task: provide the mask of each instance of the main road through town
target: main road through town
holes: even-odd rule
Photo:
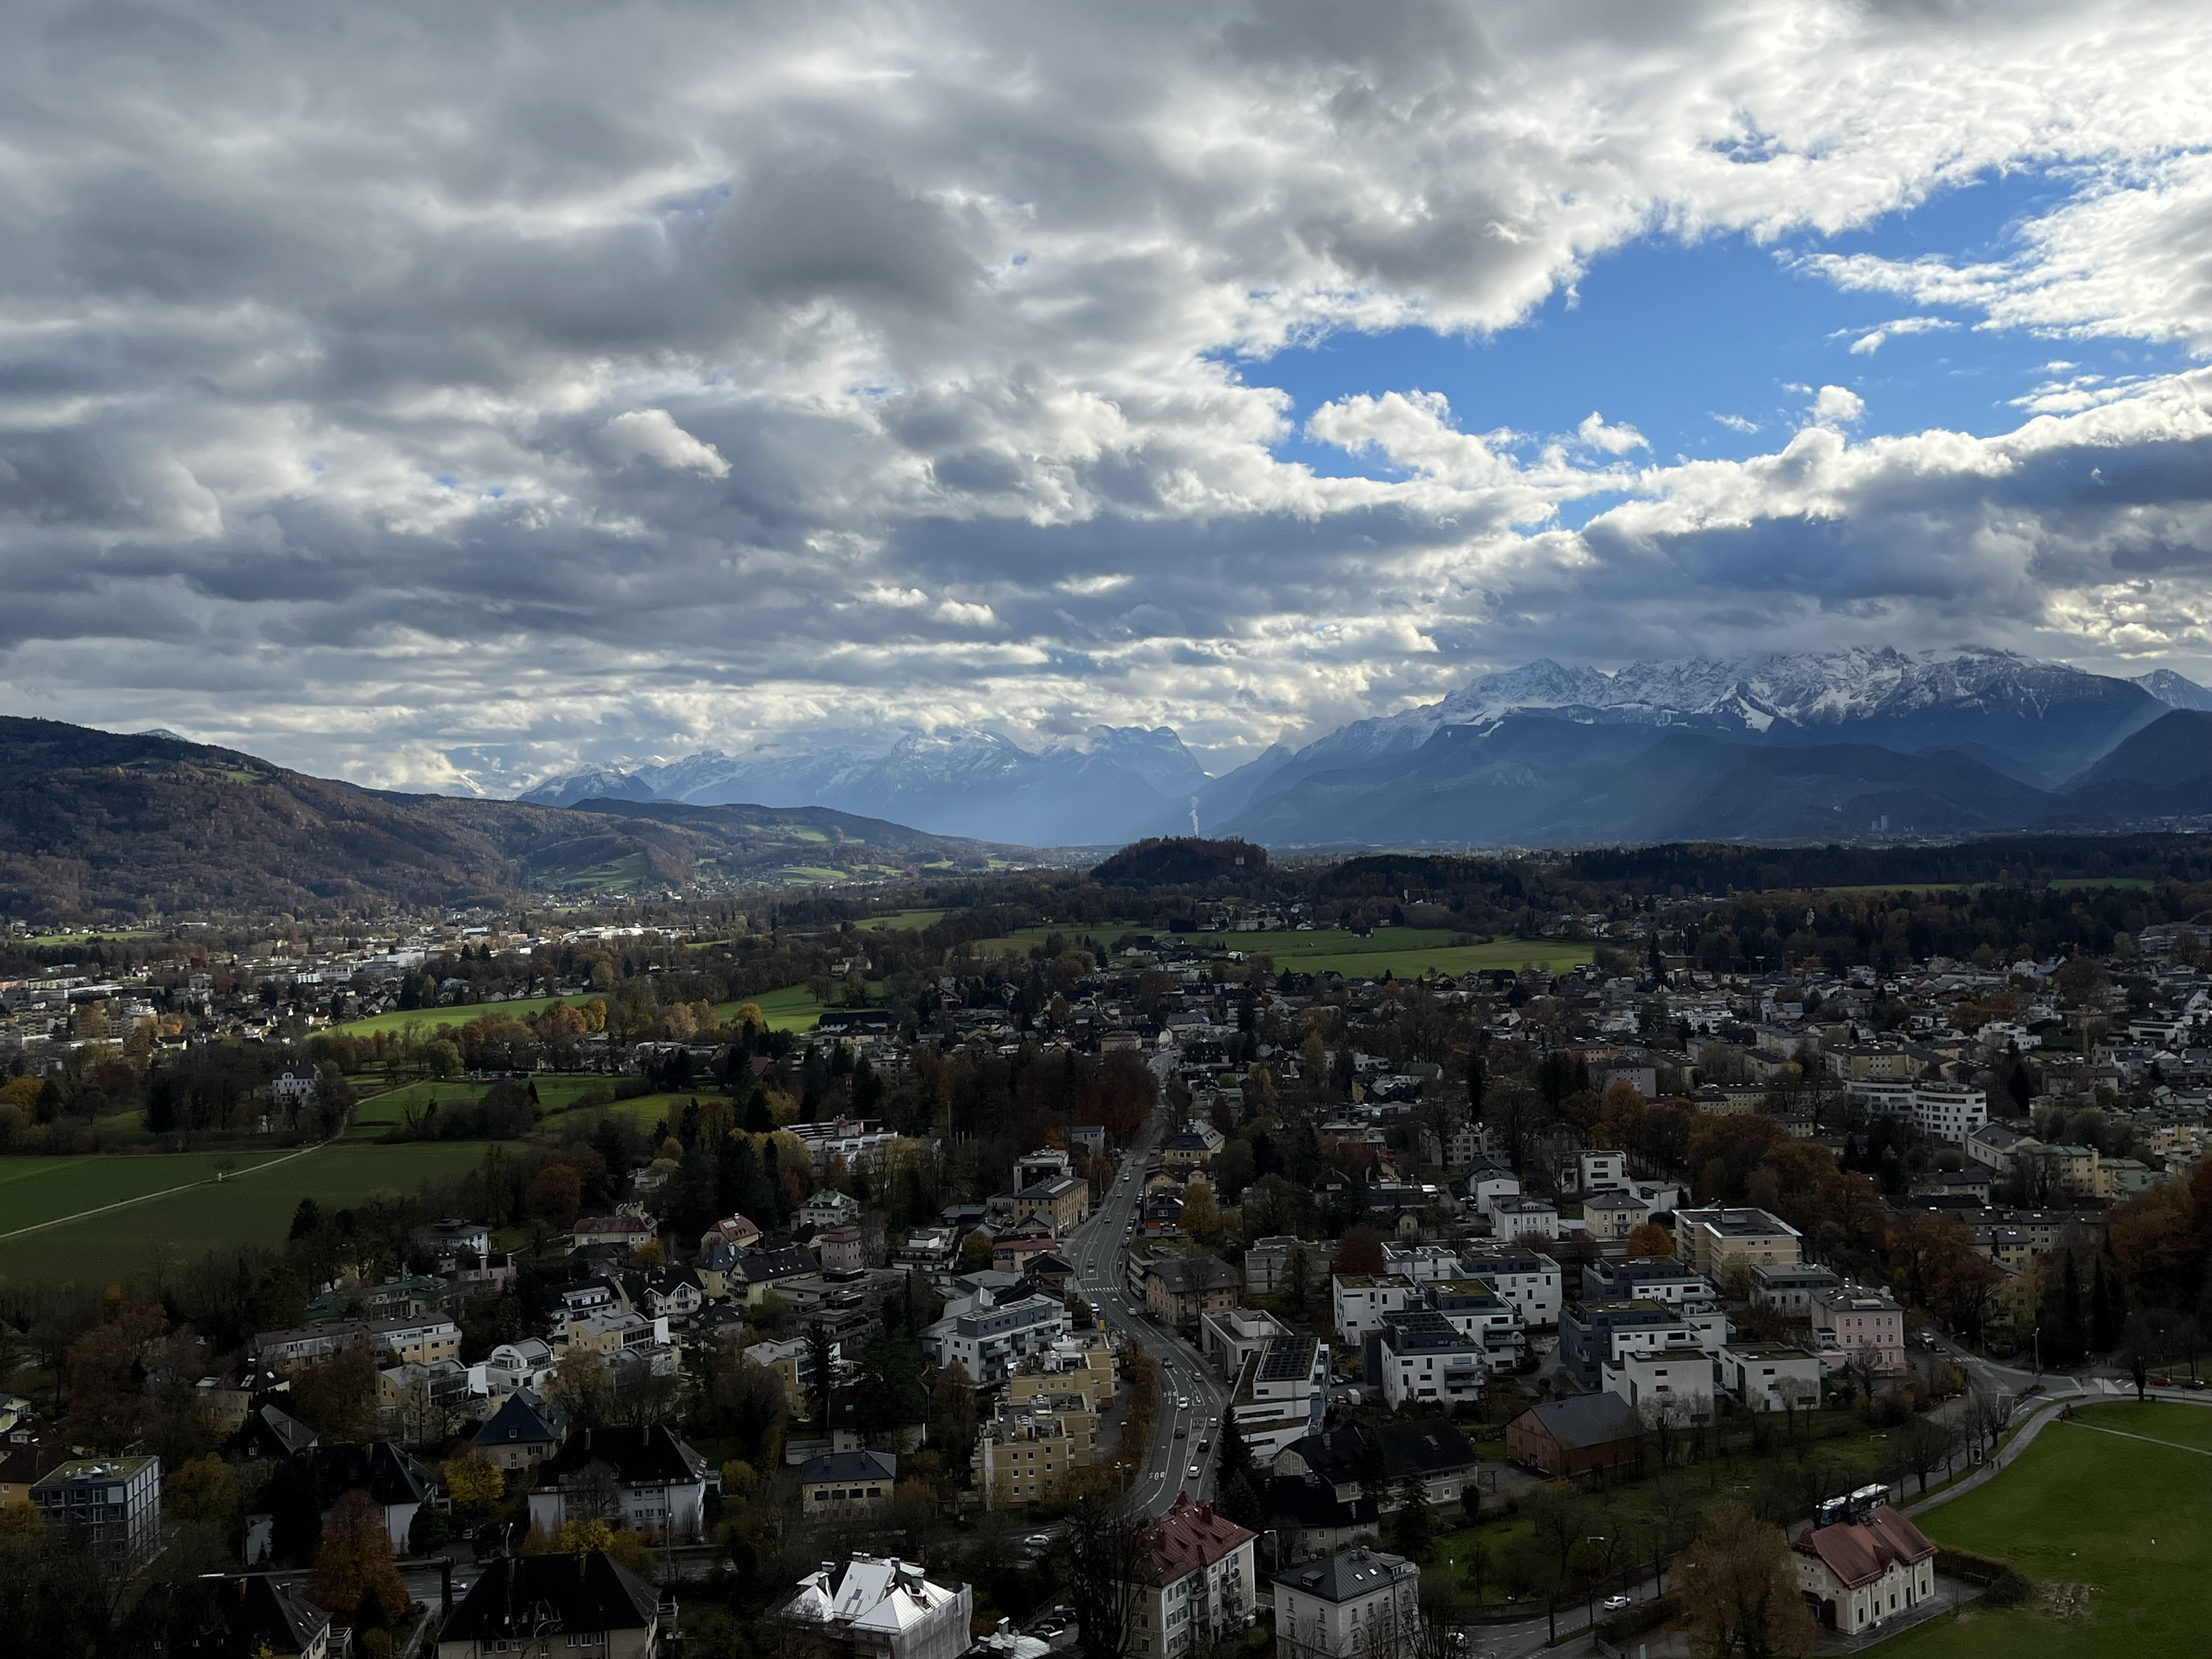
[[[1132,1498],[1146,1514],[1157,1515],[1167,1510],[1181,1492],[1205,1497],[1211,1492],[1215,1443],[1224,1412],[1226,1389],[1194,1346],[1145,1314],[1141,1297],[1131,1294],[1127,1276],[1127,1248],[1141,1212],[1144,1179],[1154,1150],[1170,1126],[1167,1116],[1156,1114],[1144,1127],[1122,1160],[1119,1174],[1093,1215],[1072,1237],[1077,1284],[1108,1328],[1150,1350],[1158,1362],[1160,1395],[1151,1437],[1131,1487]]]

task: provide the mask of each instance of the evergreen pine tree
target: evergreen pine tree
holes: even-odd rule
[[[2112,1312],[2108,1279],[2105,1263],[2101,1256],[2095,1264],[2090,1301],[2090,1349],[2094,1353],[2109,1352],[2117,1342]]]

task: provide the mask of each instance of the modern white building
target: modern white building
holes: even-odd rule
[[[1712,1415],[1714,1406],[1715,1360],[1701,1350],[1675,1348],[1625,1353],[1603,1366],[1604,1390],[1620,1397],[1640,1413],[1667,1407],[1680,1407],[1690,1420],[1705,1420]]]
[[[1367,1381],[1381,1387],[1386,1402],[1395,1410],[1410,1403],[1477,1404],[1492,1362],[1482,1341],[1462,1334],[1444,1316],[1425,1308],[1388,1316],[1365,1344]]]
[[[958,1363],[973,1382],[980,1386],[1000,1382],[1024,1354],[1048,1348],[1071,1328],[1063,1304],[1051,1297],[1036,1294],[1000,1304],[988,1289],[977,1291],[972,1306],[958,1315],[939,1321],[922,1334],[939,1369]]]
[[[1389,1314],[1404,1310],[1419,1302],[1419,1287],[1411,1279],[1399,1274],[1340,1274],[1332,1279],[1333,1312],[1336,1328],[1346,1342],[1358,1343]]]
[[[1462,1275],[1483,1279],[1502,1297],[1515,1305],[1525,1326],[1551,1328],[1558,1324],[1564,1297],[1563,1273],[1556,1260],[1537,1249],[1522,1246],[1492,1243],[1468,1245],[1460,1252]]]
[[[1749,1410],[1765,1411],[1816,1408],[1821,1400],[1821,1363],[1819,1357],[1796,1347],[1779,1344],[1732,1344],[1723,1349],[1717,1361],[1722,1389]]]
[[[1626,1167],[1626,1153],[1616,1151],[1583,1151],[1577,1157],[1577,1191],[1586,1195],[1604,1192],[1627,1189],[1631,1184]]]
[[[1523,1242],[1534,1239],[1554,1240],[1560,1235],[1559,1213],[1555,1206],[1545,1200],[1525,1195],[1499,1199],[1492,1206],[1491,1217],[1495,1237],[1504,1242]]]

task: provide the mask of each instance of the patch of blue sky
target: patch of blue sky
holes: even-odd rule
[[[2042,383],[2088,374],[2115,379],[2172,371],[2189,361],[2181,347],[2118,338],[2052,340],[2022,330],[1980,328],[1981,313],[1881,294],[1844,292],[1793,261],[1808,252],[1869,253],[1903,261],[1932,255],[1959,264],[2003,259],[2016,252],[2016,228],[2060,204],[2075,185],[2063,176],[2027,172],[1987,177],[1833,239],[1802,234],[1763,246],[1739,234],[1685,242],[1653,235],[1595,259],[1573,291],[1556,293],[1520,324],[1490,337],[1448,337],[1415,327],[1370,334],[1343,331],[1263,360],[1228,359],[1247,383],[1279,386],[1294,399],[1297,430],[1275,452],[1329,476],[1402,477],[1378,455],[1353,456],[1304,437],[1303,423],[1322,404],[1355,394],[1418,390],[1445,394],[1460,430],[1524,434],[1528,448],[1571,433],[1593,410],[1643,433],[1655,460],[1738,458],[1778,449],[1807,419],[1814,388],[1832,384],[1852,389],[1867,404],[1857,434],[1905,434],[1940,428],[1988,436],[2017,428],[2029,415],[2017,402]],[[1583,520],[1599,507],[1587,502],[1566,521]],[[1884,336],[1872,349],[1852,349],[1879,330]]]

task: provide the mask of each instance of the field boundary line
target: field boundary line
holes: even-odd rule
[[[2073,1419],[2061,1419],[2070,1425],[2096,1432],[2125,1437],[2174,1449],[2180,1449],[2212,1458],[2212,1449],[2170,1441]]]
[[[332,1143],[326,1141],[281,1156],[225,1177],[220,1183],[212,1176],[41,1222],[0,1234],[0,1243],[200,1188],[241,1179],[308,1155]]]

